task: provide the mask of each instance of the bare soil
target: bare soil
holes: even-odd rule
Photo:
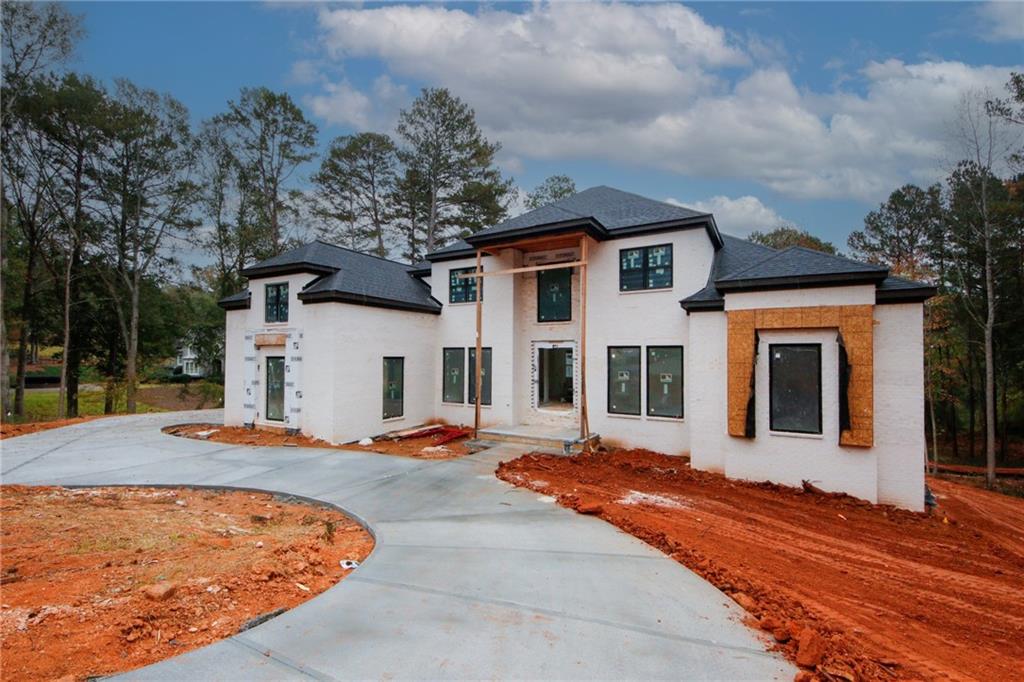
[[[917,514],[840,495],[824,495],[767,483],[746,483],[691,469],[686,459],[641,450],[619,451],[569,457],[532,454],[501,464],[496,475],[505,481],[556,497],[561,505],[598,516],[660,549],[725,591],[749,613],[748,621],[771,635],[779,649],[818,679],[875,680],[908,679],[1020,679],[1024,668],[1024,500],[944,480],[928,480],[940,503],[937,514]]]
[[[252,618],[297,605],[333,585],[352,571],[340,567],[340,560],[363,561],[373,548],[372,537],[359,524],[333,509],[298,503],[285,503],[268,494],[163,488],[100,488],[72,490],[52,487],[2,486],[0,492],[2,518],[0,620],[4,680],[77,679],[128,671],[235,634]]]
[[[424,459],[451,459],[469,454],[472,450],[466,447],[467,435],[445,443],[443,434],[397,440],[384,438],[375,440],[372,445],[363,446],[356,443],[335,445],[323,440],[311,438],[300,434],[290,435],[283,430],[269,430],[211,424],[187,424],[163,428],[163,432],[179,436],[232,444],[259,446],[285,446],[356,450]]]
[[[91,416],[39,422],[21,423],[12,423],[4,422],[0,423],[0,439],[14,437],[36,432],[70,425],[92,420],[101,417]]]

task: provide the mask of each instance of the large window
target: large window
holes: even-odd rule
[[[620,250],[620,291],[627,291],[672,288],[672,244],[661,245]]]
[[[443,401],[450,403],[463,403],[465,392],[465,348],[443,348]]]
[[[647,415],[654,416],[676,418],[683,418],[683,348],[679,346],[648,346],[647,351]]]
[[[491,377],[492,359],[492,349],[485,346],[482,350],[481,393],[481,405],[491,405],[492,401],[492,381]],[[476,347],[471,347],[468,352],[469,362],[469,375],[470,379],[468,389],[468,403],[475,404],[476,397]]]
[[[571,268],[543,270],[537,272],[537,322],[546,322],[567,321],[571,320]]]
[[[608,347],[608,412],[615,414],[641,415],[641,347]]]
[[[769,344],[770,429],[776,431],[815,434],[822,434],[821,363],[821,344]]]
[[[384,357],[383,362],[383,419],[389,419],[403,416],[404,410],[404,357]]]
[[[478,289],[482,297],[482,279],[474,277],[462,277],[461,275],[469,274],[477,272],[475,268],[450,269],[449,296],[449,303],[460,303],[475,302],[477,298]]]
[[[284,421],[284,406],[285,366],[284,357],[266,357],[266,395],[265,416],[268,421]]]
[[[265,321],[269,323],[288,322],[288,283],[277,283],[275,284],[267,284],[265,288]]]

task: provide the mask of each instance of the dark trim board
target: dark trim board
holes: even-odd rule
[[[407,311],[440,315],[442,308],[442,304],[431,296],[431,300],[436,303],[436,307],[401,302],[393,300],[346,292],[332,291],[324,291],[322,292],[300,292],[297,297],[305,304],[310,304],[330,302],[336,302]]]
[[[812,287],[835,286],[846,286],[860,284],[877,284],[882,282],[888,275],[887,271],[858,272],[787,276],[777,277],[748,279],[716,280],[715,285],[718,290],[725,291],[759,291],[777,289],[796,289]]]
[[[254,279],[266,277],[272,277],[291,274],[309,273],[326,275],[334,273],[337,270],[323,265],[306,262],[287,263],[286,264],[265,266],[252,266],[241,271],[242,275],[249,279]]]
[[[610,232],[594,218],[584,218],[556,222],[542,225],[510,229],[490,234],[480,233],[466,237],[465,241],[475,247],[492,246],[508,241],[528,237],[554,236],[571,232],[581,231],[599,241],[610,239]]]

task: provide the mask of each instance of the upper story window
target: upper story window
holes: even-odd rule
[[[815,434],[822,434],[821,348],[821,344],[769,344],[769,374],[770,430],[775,431]]]
[[[268,323],[288,322],[288,283],[276,283],[274,284],[267,284],[265,288],[265,321]]]
[[[672,244],[659,245],[620,250],[620,291],[630,291],[672,288]]]
[[[463,277],[460,275],[475,273],[475,268],[461,268],[450,270],[449,294],[449,303],[461,303],[476,302],[479,288],[482,301],[482,287],[478,282],[482,283],[480,279],[475,277]]]
[[[546,322],[567,321],[571,320],[571,267],[562,269],[542,270],[537,272],[537,322]]]

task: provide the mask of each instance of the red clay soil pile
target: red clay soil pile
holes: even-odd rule
[[[24,435],[36,432],[70,425],[80,423],[102,417],[94,416],[87,416],[41,422],[19,423],[10,423],[6,422],[0,423],[0,439],[2,439]]]
[[[949,679],[1021,680],[1024,669],[1024,500],[942,480],[929,481],[940,502],[939,512],[930,516],[871,504],[843,495],[826,495],[770,484],[743,483],[691,469],[686,459],[638,450],[563,457],[533,454],[499,465],[498,478],[557,498],[559,503],[583,513],[592,513],[662,550],[727,593],[750,614],[749,623],[764,630],[780,650],[805,669],[804,677],[832,680]]]
[[[103,488],[73,490],[48,487],[3,486],[0,490],[0,510],[3,522],[0,550],[0,633],[4,680],[79,679],[131,670],[232,635],[259,616],[293,607],[333,585],[352,571],[339,565],[342,560],[363,561],[374,545],[367,531],[338,511],[312,505],[281,502],[268,494],[177,489]]]
[[[173,435],[232,444],[256,446],[287,446],[355,450],[426,459],[449,459],[463,456],[472,452],[464,444],[471,432],[457,427],[439,426],[437,430],[420,437],[394,439],[383,437],[374,440],[372,444],[364,446],[355,443],[335,445],[323,440],[311,438],[300,434],[290,435],[283,430],[269,430],[211,424],[187,424],[167,427],[162,431]]]

